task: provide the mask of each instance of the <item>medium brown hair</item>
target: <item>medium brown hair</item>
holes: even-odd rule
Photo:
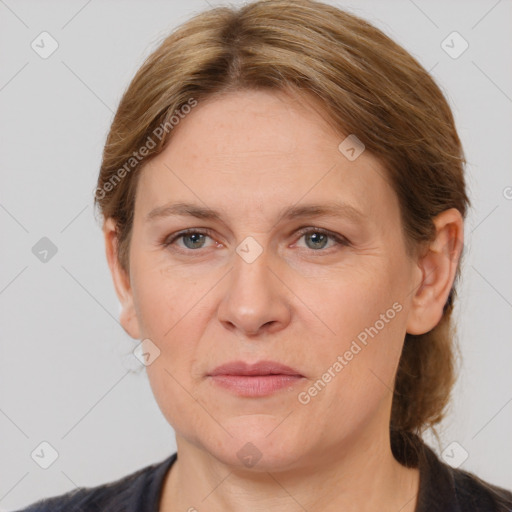
[[[323,108],[323,113],[342,135],[355,134],[382,164],[399,200],[403,230],[408,252],[414,255],[435,236],[433,218],[442,211],[455,207],[465,217],[469,205],[463,172],[465,159],[449,105],[429,73],[405,50],[368,22],[326,4],[305,0],[269,0],[253,2],[240,8],[218,7],[197,15],[166,38],[142,65],[123,96],[108,134],[94,200],[104,219],[111,218],[116,222],[119,263],[126,272],[129,267],[129,248],[138,176],[143,165],[162,151],[172,136],[172,129],[192,106],[213,95],[246,89],[292,90],[316,99]],[[390,424],[391,429],[408,432],[420,432],[442,420],[454,380],[453,332],[451,321],[455,288],[451,290],[441,321],[430,332],[420,335],[407,334],[396,377]]]

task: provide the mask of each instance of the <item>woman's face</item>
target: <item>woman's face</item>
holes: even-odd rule
[[[227,464],[252,466],[264,470],[319,463],[366,442],[387,437],[394,378],[406,331],[412,297],[422,277],[417,264],[406,255],[397,196],[385,178],[384,169],[374,157],[357,146],[336,134],[316,111],[301,100],[277,92],[243,91],[202,102],[174,128],[170,145],[143,170],[138,185],[130,251],[129,296],[122,322],[133,338],[149,339],[161,352],[146,368],[152,389],[163,414],[176,431],[178,442],[204,450]],[[255,369],[258,376],[214,375],[214,369],[229,362],[253,364],[266,360],[291,367],[295,375],[262,376],[266,371]],[[178,203],[191,205],[187,208],[171,208]],[[176,237],[182,230],[191,230],[187,235]]]

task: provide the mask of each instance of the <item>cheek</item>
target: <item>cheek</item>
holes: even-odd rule
[[[204,311],[207,301],[201,299],[212,284],[179,269],[160,266],[153,261],[144,261],[142,256],[133,267],[134,302],[143,337],[149,339],[160,349],[160,354],[151,365],[145,367],[155,396],[161,408],[166,404],[174,404],[172,409],[191,406],[190,397],[186,391],[190,386],[190,371],[197,357],[197,346],[202,334],[207,315]]]
[[[204,413],[193,397],[194,389],[191,379],[191,370],[194,365],[198,341],[201,337],[202,329],[201,315],[202,303],[197,301],[204,293],[199,293],[199,286],[177,275],[164,275],[156,269],[140,275],[136,295],[137,314],[145,337],[151,339],[159,348],[160,354],[151,365],[146,367],[148,378],[156,401],[163,415],[178,433],[191,424],[201,425],[205,420]],[[203,428],[208,431],[206,423]]]
[[[170,267],[148,256],[141,255],[134,264],[132,277],[135,307],[142,331],[146,337],[164,340],[171,336],[174,331],[180,327],[180,323],[189,321],[189,314],[196,314],[201,305],[199,299],[210,286],[201,276],[196,276],[184,267]]]
[[[397,269],[389,265],[381,264],[379,269],[362,273],[354,272],[342,279],[322,283],[315,292],[304,298],[304,303],[316,304],[315,312],[325,326],[313,345],[314,349],[309,354],[310,359],[316,362],[317,376],[320,380],[317,387],[328,401],[341,399],[357,408],[361,405],[361,400],[370,400],[387,393],[393,386],[393,381],[400,355],[405,333],[406,314],[403,299],[405,283]]]
[[[186,374],[180,374],[177,370],[182,364],[171,365],[169,358],[160,357],[152,364],[146,368],[151,389],[159,408],[163,415],[176,432],[184,436],[190,435],[194,431],[201,432],[203,438],[218,435],[211,426],[216,427],[210,420],[209,416],[205,414],[205,409],[196,398],[193,387],[187,378]]]
[[[311,287],[311,283],[303,283],[302,290],[297,290],[297,295],[304,298],[305,304],[312,304],[315,312],[329,330],[333,338],[338,340],[342,344],[358,336],[361,332],[377,323],[378,331],[390,331],[397,328],[402,323],[395,321],[400,317],[398,310],[402,310],[405,281],[401,278],[401,274],[388,263],[380,259],[365,267],[350,269],[330,278],[317,281],[315,287]],[[381,322],[381,315],[385,316]]]

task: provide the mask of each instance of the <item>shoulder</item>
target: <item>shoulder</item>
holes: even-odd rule
[[[487,482],[470,472],[452,467],[441,460],[433,450],[417,435],[395,431],[391,433],[393,452],[398,461],[409,467],[418,467],[420,471],[420,485],[418,493],[418,499],[417,512],[429,512],[434,510],[438,512],[512,512],[512,492]]]
[[[455,469],[451,469],[454,481],[455,491],[461,510],[474,511],[512,512],[512,492],[508,490],[494,485],[481,479],[477,476],[466,471]]]
[[[176,452],[163,461],[149,465],[130,474],[108,483],[92,487],[80,487],[64,494],[42,499],[26,507],[14,512],[68,512],[72,510],[83,512],[99,512],[105,510],[128,511],[135,510],[151,510],[151,508],[143,508],[142,503],[149,505],[152,500],[157,504],[161,486],[166,473],[169,468],[176,459]]]

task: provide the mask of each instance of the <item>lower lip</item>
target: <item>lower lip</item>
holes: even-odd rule
[[[259,397],[268,395],[284,388],[292,386],[302,380],[303,376],[278,374],[276,375],[254,376],[230,375],[220,375],[210,376],[210,379],[218,385],[240,396],[251,397]]]

